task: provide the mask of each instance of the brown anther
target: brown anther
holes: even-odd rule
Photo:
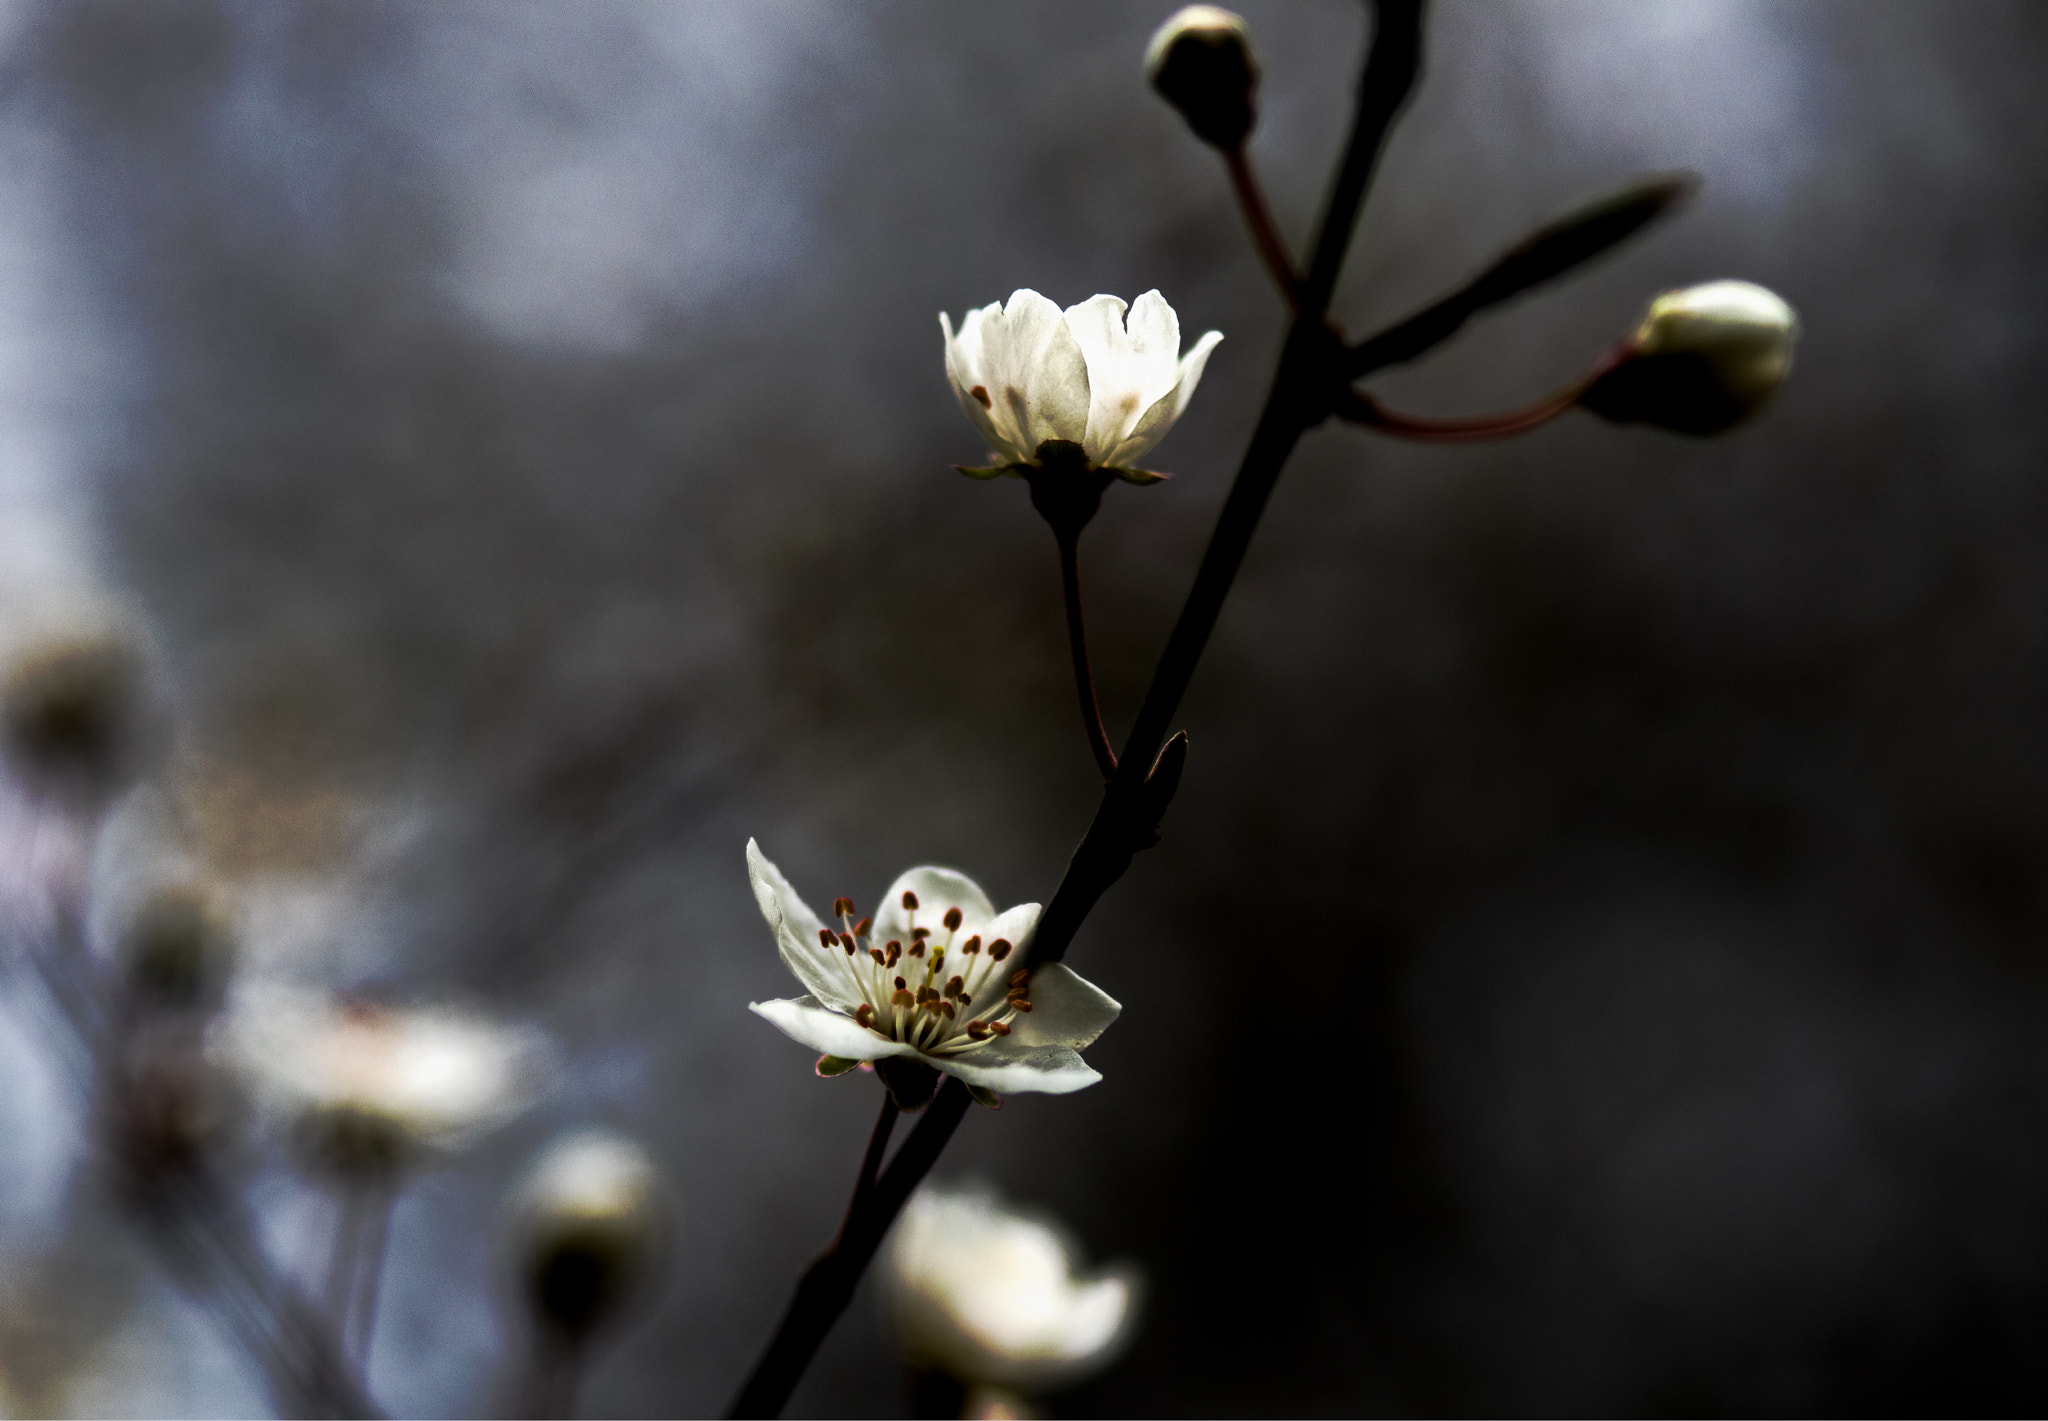
[[[1000,962],[1008,956],[1012,949],[1009,940],[999,938],[989,945],[988,952],[992,961]]]
[[[894,985],[897,990],[902,991],[907,988],[907,980],[902,976],[897,976],[894,980]]]
[[[898,1007],[914,1007],[915,1003],[910,993],[906,990],[899,988],[892,996],[892,1004]]]
[[[820,927],[819,934],[821,945],[828,948],[838,945],[836,934],[828,928]]]
[[[849,952],[853,951],[856,945],[856,939],[852,934],[841,933],[837,935],[837,942]]]
[[[875,1015],[875,1009],[871,1003],[862,1002],[855,1008],[854,1017],[856,1024],[864,1028],[872,1028]]]
[[[916,992],[917,1001],[921,1004],[937,999],[939,994],[928,986],[920,986]]]
[[[950,998],[956,998],[960,996],[964,980],[962,976],[956,975],[947,981],[943,994]]]
[[[981,947],[981,940],[978,934],[967,939],[961,949],[964,954],[974,954],[979,952]]]
[[[854,912],[854,905],[850,898],[842,896],[834,899],[833,916],[842,918],[852,916]]]
[[[1025,985],[1029,980],[1030,974],[1028,969],[1020,969],[1012,974],[1009,979],[1009,985],[1013,988]]]
[[[977,1020],[969,1022],[966,1028],[967,1033],[971,1039],[978,1041],[987,1039],[991,1033],[991,1029],[987,1024]]]
[[[914,958],[922,958],[925,954],[925,945],[923,939],[914,939],[908,955]]]
[[[914,939],[922,940],[930,935],[930,930],[927,928],[919,927],[912,930],[912,935]]]
[[[948,909],[942,920],[947,931],[957,931],[963,920],[963,914],[957,906]]]
[[[986,387],[981,385],[975,385],[968,393],[985,409],[992,409],[992,399]]]
[[[972,999],[970,995],[963,991],[960,995],[958,999],[961,1005],[965,1006],[971,1003]]]
[[[1010,1026],[1006,1023],[998,1021],[989,1023],[989,1030],[999,1036],[1007,1036],[1012,1033]]]
[[[863,938],[868,936],[872,930],[873,920],[871,915],[860,919],[856,924],[853,930],[854,936]]]
[[[947,1019],[954,1019],[956,1015],[953,1004],[945,1001],[940,1001],[935,1004],[938,1010],[942,1012]]]
[[[843,939],[843,944],[845,952],[850,957],[856,954],[857,946],[852,939]]]
[[[1027,1013],[1033,1011],[1033,1005],[1026,999],[1012,998],[1008,1000],[1008,1005],[1015,1011]]]
[[[907,911],[915,911],[918,906],[918,899],[914,892],[907,890],[901,896],[901,907]]]
[[[869,948],[869,954],[878,965],[887,965],[887,960],[883,952],[879,949]]]
[[[892,941],[889,945],[885,961],[885,967],[892,967],[899,961],[902,954],[901,948],[899,943]]]

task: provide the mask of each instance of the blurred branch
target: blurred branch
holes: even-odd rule
[[[1559,218],[1523,239],[1464,287],[1353,348],[1347,355],[1347,374],[1354,380],[1386,367],[1412,361],[1450,338],[1476,313],[1508,301],[1605,253],[1693,195],[1700,181],[1691,173],[1672,173],[1647,179]]]

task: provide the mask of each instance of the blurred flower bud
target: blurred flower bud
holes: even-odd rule
[[[158,1020],[133,1027],[118,1044],[117,1057],[107,1079],[106,1118],[109,1142],[128,1186],[142,1192],[167,1184],[187,1174],[208,1149],[224,1135],[235,1113],[232,1092],[203,1048],[200,1032],[183,1022]]]
[[[574,1350],[618,1317],[661,1264],[670,1225],[657,1169],[645,1150],[632,1141],[604,1132],[581,1132],[556,1141],[536,1162],[515,1195],[514,1224],[522,1283],[537,1320],[554,1339]]]
[[[1107,1365],[1129,1337],[1137,1312],[1138,1285],[1134,1269],[1124,1267],[1076,1277],[1072,1253],[1060,1230],[1044,1218],[1016,1210],[987,1187],[945,1188],[926,1186],[907,1203],[890,1243],[883,1297],[902,1352],[911,1367],[943,1372],[971,1387],[1049,1388],[1077,1381]]]
[[[259,1100],[291,1123],[309,1164],[347,1178],[377,1177],[410,1164],[425,1151],[454,1148],[518,1113],[535,1096],[546,1049],[537,1033],[442,1009],[407,1009],[357,1000],[336,999],[274,986],[244,990],[216,1038],[217,1050],[247,1077]]]
[[[160,889],[145,901],[129,925],[123,940],[122,962],[130,999],[138,1009],[150,1012],[211,1012],[219,1005],[234,950],[234,941],[217,903],[199,887],[181,884]]]
[[[1221,150],[1234,150],[1244,142],[1255,121],[1255,98],[1259,69],[1246,24],[1237,14],[1213,5],[1197,4],[1180,9],[1155,32],[1146,51],[1145,70],[1154,88],[1182,114],[1198,137]]]
[[[145,678],[142,654],[133,639],[116,630],[100,630],[49,640],[26,648],[13,659],[0,680],[0,716],[4,721],[7,755],[24,782],[37,792],[78,807],[97,807],[140,772],[145,736]]]
[[[1745,421],[1764,406],[1789,374],[1797,328],[1796,314],[1784,300],[1766,288],[1743,281],[1723,280],[1665,293],[1652,302],[1624,360],[1600,376],[1579,400],[1582,406],[1619,423],[1641,422],[1697,436],[1717,434]]]

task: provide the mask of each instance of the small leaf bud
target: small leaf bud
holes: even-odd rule
[[[639,1145],[608,1133],[586,1132],[556,1142],[537,1161],[516,1195],[514,1225],[523,1284],[537,1320],[553,1340],[575,1349],[617,1317],[663,1260],[668,1230],[667,1211],[655,1165]]]
[[[1696,436],[1716,435],[1741,423],[1762,409],[1789,374],[1798,326],[1795,313],[1783,299],[1767,289],[1744,281],[1723,280],[1665,293],[1652,302],[1622,361],[1599,377],[1579,400],[1586,409],[1618,423],[1645,423]]]
[[[1147,46],[1145,72],[1156,91],[1179,110],[1198,137],[1221,150],[1233,151],[1244,142],[1255,122],[1255,97],[1260,68],[1243,18],[1215,5],[1198,4],[1180,9],[1157,30]]]

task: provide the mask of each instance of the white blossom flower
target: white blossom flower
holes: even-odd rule
[[[1072,1383],[1107,1364],[1130,1335],[1136,1316],[1139,1291],[1135,1269],[1120,1267],[1077,1278],[1072,1254],[1060,1231],[1044,1218],[1017,1210],[985,1186],[950,1188],[926,1186],[908,1201],[892,1236],[883,1280],[884,1302],[905,1357],[914,1365],[947,1372],[961,1381],[1036,1390]]]
[[[1097,295],[1064,311],[1035,291],[1020,288],[1008,300],[965,313],[956,336],[948,315],[940,313],[948,376],[965,413],[990,444],[992,466],[961,470],[981,478],[1042,467],[1055,450],[1080,451],[1088,468],[1110,470],[1129,482],[1150,483],[1163,477],[1135,466],[1185,411],[1220,332],[1206,332],[1183,357],[1177,315],[1156,290],[1144,293],[1129,310],[1118,296]]]
[[[746,856],[757,903],[775,934],[782,960],[808,991],[804,997],[753,1003],[750,1008],[799,1042],[824,1054],[820,1072],[831,1074],[860,1062],[900,1056],[918,1060],[984,1091],[1068,1093],[1101,1079],[1078,1055],[1118,1016],[1120,1005],[1059,962],[1021,970],[1040,912],[1040,904],[1023,904],[998,913],[975,882],[948,868],[916,867],[897,878],[876,916],[855,921],[851,900],[840,898],[834,905],[840,929],[826,927],[750,839]]]
[[[272,1112],[291,1120],[321,1162],[345,1169],[389,1166],[419,1147],[454,1147],[519,1112],[534,1096],[546,1050],[537,1033],[444,1009],[409,1009],[333,997],[270,984],[243,990],[216,1040],[216,1052],[242,1073]]]

